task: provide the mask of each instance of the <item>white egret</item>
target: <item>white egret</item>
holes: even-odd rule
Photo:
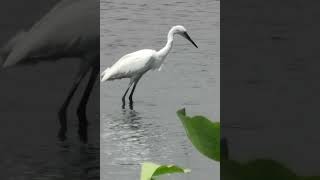
[[[157,51],[150,49],[145,49],[134,52],[126,55],[121,58],[114,64],[101,73],[101,81],[107,81],[125,78],[130,78],[129,85],[122,98],[123,108],[125,104],[125,98],[131,86],[133,85],[132,91],[129,96],[131,106],[133,102],[132,97],[135,90],[136,86],[140,79],[144,74],[150,70],[154,70],[158,69],[160,70],[163,63],[165,59],[169,53],[172,47],[173,43],[173,38],[175,34],[181,35],[191,42],[194,46],[198,48],[197,46],[188,34],[186,28],[180,25],[172,27],[168,33],[167,40],[166,44],[161,50]]]
[[[23,63],[27,63],[35,60],[39,61],[63,59],[66,60],[71,59],[66,57],[75,57],[81,61],[80,69],[73,85],[67,97],[59,111],[59,116],[61,127],[59,132],[59,136],[63,141],[67,129],[66,122],[66,110],[69,105],[72,98],[82,79],[90,72],[90,77],[82,98],[78,107],[77,113],[79,118],[79,134],[81,139],[86,141],[86,130],[87,126],[86,111],[86,106],[95,81],[99,74],[99,55],[100,45],[99,41],[100,37],[99,4],[99,0],[62,0],[55,6],[42,18],[27,31],[22,31],[14,37],[2,48],[1,53],[3,61],[1,66],[5,68]]]

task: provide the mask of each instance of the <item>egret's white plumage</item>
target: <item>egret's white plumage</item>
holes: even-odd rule
[[[35,59],[39,61],[46,60],[56,61],[58,59],[70,59],[62,57],[77,57],[81,63],[80,69],[70,91],[59,112],[61,127],[59,137],[65,139],[64,135],[66,131],[66,109],[70,103],[70,101],[83,78],[90,72],[90,77],[83,96],[78,107],[79,123],[79,132],[86,132],[86,124],[85,110],[87,102],[95,80],[99,73],[99,47],[100,31],[99,27],[100,23],[99,14],[99,0],[62,0],[28,30],[19,32],[0,49],[0,62],[3,68],[13,66],[20,63]],[[86,134],[82,134],[86,139]]]
[[[143,49],[145,50],[140,50],[126,55],[119,59],[111,68],[107,68],[106,70],[101,73],[102,77],[101,81],[112,80],[126,78],[134,78],[134,77],[143,73],[148,70],[153,68],[154,64],[153,61],[155,61],[154,55],[156,51],[149,49]]]
[[[197,46],[191,39],[189,35],[187,34],[187,30],[182,26],[178,25],[171,28],[168,34],[167,40],[166,44],[161,50],[157,51],[150,49],[145,49],[134,52],[126,55],[121,58],[114,64],[110,67],[105,70],[101,73],[101,81],[108,81],[118,79],[126,78],[130,78],[129,86],[124,95],[122,99],[124,104],[125,103],[124,99],[128,91],[132,84],[134,84],[132,91],[129,98],[132,103],[132,95],[138,82],[143,74],[150,70],[154,70],[158,69],[160,70],[162,66],[164,61],[171,49],[173,44],[173,38],[175,34],[179,34],[189,40],[193,45]]]

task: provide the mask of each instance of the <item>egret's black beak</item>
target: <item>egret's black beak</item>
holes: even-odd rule
[[[199,47],[195,44],[195,43],[190,37],[186,31],[185,33],[184,31],[183,36],[187,39],[197,48]]]

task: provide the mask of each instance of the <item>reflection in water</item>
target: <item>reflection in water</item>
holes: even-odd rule
[[[83,179],[99,179],[99,173],[100,169],[99,164],[99,147],[94,145],[85,145],[83,144],[74,150],[72,146],[64,144],[61,144],[61,149],[59,153],[58,152],[59,161],[62,163],[57,167],[60,167],[61,174],[66,177],[73,177]]]
[[[111,165],[118,164],[135,164],[138,159],[143,159],[149,153],[149,149],[146,143],[147,133],[145,125],[141,122],[142,117],[139,112],[133,110],[123,109],[120,113],[118,118],[111,120],[113,121],[108,121],[108,130],[103,133],[102,136],[103,139],[108,139],[108,141],[111,141],[112,145],[111,144],[112,149],[107,149],[108,155],[113,156],[112,160]]]
[[[123,118],[121,118],[124,122],[132,124],[138,124],[142,125],[139,122],[139,121],[141,118],[142,117],[138,114],[140,113],[134,110],[127,110],[126,109],[122,110],[122,112]]]
[[[100,140],[101,148],[101,168],[103,171],[101,178],[104,179],[108,179],[108,177],[121,177],[118,179],[124,179],[129,176],[133,179],[138,179],[138,176],[140,167],[140,163],[147,161],[161,162],[166,163],[174,163],[172,159],[168,156],[182,157],[180,156],[187,156],[190,151],[190,146],[185,146],[187,140],[183,131],[183,129],[178,129],[179,132],[175,131],[173,132],[168,130],[169,124],[161,125],[161,122],[157,123],[158,119],[146,113],[148,111],[124,109],[115,109],[111,114],[101,114],[101,136]],[[177,153],[176,151],[178,147],[179,151]],[[119,171],[113,169],[118,169],[121,167]],[[139,107],[140,103],[138,103],[137,108]]]
[[[149,159],[151,153],[149,140],[153,135],[147,130],[151,128],[150,125],[143,122],[144,115],[134,110],[123,109],[117,113],[112,113],[112,115],[102,115],[101,122],[101,127],[103,128],[101,131],[101,162],[105,162],[101,166],[104,172],[108,172],[108,178],[112,173],[112,177],[122,177],[121,173],[135,172],[140,165],[140,163]],[[119,165],[123,166],[122,171],[113,171],[113,169],[117,168]],[[101,177],[103,179],[107,179],[107,175],[105,178]],[[133,179],[137,178],[132,177]]]
[[[134,105],[133,107],[134,103],[132,99],[129,101],[129,109],[133,110],[133,109]],[[125,100],[126,99],[122,98],[122,107],[121,105],[122,109],[125,109],[126,103],[125,104]]]
[[[78,141],[76,136],[70,136],[67,141],[57,142],[55,136],[50,136],[54,131],[47,127],[52,127],[50,122],[38,124],[43,125],[43,129],[38,129],[38,126],[31,123],[22,123],[24,127],[16,127],[16,131],[12,131],[13,127],[16,123],[17,118],[9,119],[16,122],[9,122],[5,119],[5,123],[9,126],[10,132],[2,129],[0,136],[1,146],[1,152],[0,156],[1,160],[0,165],[2,179],[37,179],[46,180],[55,179],[59,180],[66,179],[99,179],[100,168],[99,167],[100,162],[99,155],[99,142],[85,144]],[[27,130],[26,129],[31,131],[27,134],[19,135],[19,131]],[[49,126],[45,126],[44,124],[49,124]],[[38,119],[32,119],[37,121]],[[43,119],[39,119],[40,122]]]

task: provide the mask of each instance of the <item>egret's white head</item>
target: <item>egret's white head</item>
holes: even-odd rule
[[[184,26],[178,25],[173,27],[172,26],[171,30],[173,34],[174,36],[174,34],[178,34],[182,36],[188,40],[197,48],[198,48],[198,47],[188,34],[186,28]]]

